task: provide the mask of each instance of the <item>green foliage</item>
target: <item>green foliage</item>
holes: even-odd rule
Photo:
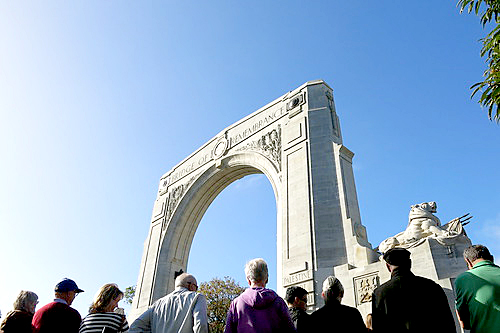
[[[500,112],[499,108],[500,102],[500,30],[499,26],[500,20],[500,0],[459,0],[458,4],[461,14],[465,9],[469,13],[473,12],[480,17],[480,22],[484,26],[492,21],[497,24],[485,38],[481,39],[483,46],[481,52],[481,57],[486,56],[486,62],[488,66],[483,75],[486,79],[470,87],[473,91],[471,98],[479,92],[481,92],[479,103],[488,109],[488,116],[490,120],[495,120],[497,123],[500,122]],[[485,10],[481,12],[483,6]]]
[[[223,280],[218,278],[213,278],[210,282],[202,282],[199,288],[199,292],[205,295],[207,299],[207,310],[209,327],[210,333],[220,333],[224,332],[226,317],[231,301],[242,293],[245,289],[237,283],[230,277],[226,276]]]
[[[124,296],[125,302],[131,305],[135,294],[136,288],[136,286],[134,285],[132,286],[130,286],[125,289]]]

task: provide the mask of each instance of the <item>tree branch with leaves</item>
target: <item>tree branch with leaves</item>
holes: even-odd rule
[[[488,118],[500,123],[500,112],[499,108],[500,102],[500,17],[500,0],[459,0],[458,4],[461,13],[466,10],[469,13],[473,12],[480,17],[480,21],[483,27],[490,23],[494,22],[496,25],[492,30],[485,38],[481,39],[483,46],[481,50],[481,57],[486,57],[486,61],[488,67],[483,74],[485,78],[483,82],[479,82],[470,87],[473,89],[472,96],[473,98],[477,93],[481,93],[478,102],[488,110]]]
[[[214,278],[210,281],[201,283],[199,290],[199,292],[205,295],[207,299],[207,312],[209,327],[209,331],[212,333],[223,333],[225,326],[227,314],[231,301],[244,292],[245,288],[236,283],[234,279],[227,276],[224,279]]]
[[[132,304],[133,300],[136,290],[136,286],[134,285],[126,288],[124,294],[125,302],[130,305]]]

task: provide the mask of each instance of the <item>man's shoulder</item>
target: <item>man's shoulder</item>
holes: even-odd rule
[[[323,316],[328,312],[327,308],[324,304],[324,306],[314,311],[310,316],[313,319],[321,318]]]
[[[500,273],[500,267],[496,265],[492,262],[488,260],[484,260],[473,266],[475,267],[468,271],[471,274],[476,274],[479,276],[483,276],[481,275],[487,276],[494,275],[498,276]]]
[[[57,302],[53,301],[53,302],[48,303],[39,309],[40,310],[46,308],[50,308],[62,303]]]
[[[51,302],[47,304],[38,309],[35,314],[41,314],[48,311],[52,311],[55,309],[59,309],[61,306],[68,307],[68,306],[62,303],[56,302]]]
[[[321,318],[326,316],[330,317],[332,315],[340,317],[348,316],[346,317],[350,318],[352,316],[361,316],[358,309],[344,304],[340,304],[335,306],[324,306],[313,312],[310,316],[313,319]]]
[[[473,276],[470,272],[471,271],[466,271],[460,274],[459,274],[455,280],[455,286],[460,286],[467,283],[467,281],[474,277]]]
[[[152,308],[161,307],[169,303],[174,302],[178,302],[182,300],[183,299],[191,299],[197,298],[197,301],[201,300],[206,302],[206,297],[202,293],[186,290],[188,289],[184,289],[182,290],[177,289],[159,299],[149,307]]]
[[[376,288],[374,289],[373,294],[377,295],[378,296],[382,294],[386,290],[392,288],[395,283],[396,283],[394,279],[390,279]]]
[[[415,275],[415,279],[416,283],[418,283],[423,285],[427,285],[440,286],[434,280],[421,276],[419,276]]]
[[[288,309],[291,317],[293,318],[291,319],[295,319],[300,317],[309,316],[309,315],[305,310],[298,308],[293,307],[289,307]]]
[[[407,276],[399,277],[393,277],[388,281],[384,283],[375,289],[375,290],[380,289],[390,288],[392,286],[401,284],[404,281],[413,281],[411,282],[415,284],[430,285],[438,285],[436,282],[431,279],[421,276],[412,274]]]
[[[69,306],[68,307],[68,312],[70,312],[81,319],[81,315],[80,315],[79,311]]]
[[[350,315],[355,316],[362,316],[357,308],[342,304],[341,305],[341,311]]]
[[[165,296],[164,298],[166,298],[169,296],[172,298],[178,298],[178,297],[194,299],[193,298],[201,299],[205,299],[205,295],[199,292],[187,290],[188,289],[183,289],[181,290],[176,290],[173,292]]]
[[[202,304],[204,303],[206,307],[207,300],[205,295],[201,293],[197,292],[196,291],[194,297],[196,297],[196,300],[197,304]]]
[[[455,283],[456,286],[460,287],[471,283],[478,278],[484,278],[489,279],[487,278],[497,277],[498,281],[500,281],[500,267],[489,261],[484,261],[478,266],[474,266],[473,268],[462,273],[456,278]]]
[[[44,322],[47,323],[54,321],[57,318],[61,318],[70,322],[81,322],[81,316],[77,310],[73,308],[66,304],[58,302],[52,302],[47,304],[41,308],[34,314],[33,321],[37,326]]]

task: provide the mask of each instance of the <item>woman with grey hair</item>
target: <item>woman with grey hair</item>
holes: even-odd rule
[[[34,292],[22,290],[13,304],[13,310],[8,313],[5,318],[0,325],[0,333],[32,333],[32,326],[31,324],[32,320],[38,300],[38,296]]]

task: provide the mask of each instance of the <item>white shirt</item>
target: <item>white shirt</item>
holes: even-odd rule
[[[206,299],[204,295],[190,291],[183,287],[177,287],[173,292],[165,296],[157,301],[152,305],[130,325],[129,333],[141,333],[145,332],[158,333],[208,333],[207,308]]]
[[[68,305],[67,301],[62,299],[56,298],[52,301],[56,302],[61,303]]]

